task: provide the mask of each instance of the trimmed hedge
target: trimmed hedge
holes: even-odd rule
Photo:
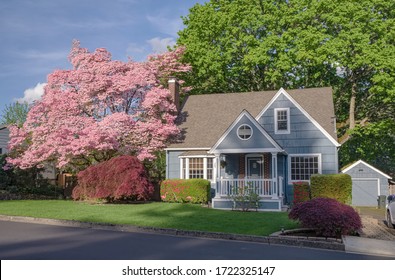
[[[351,176],[347,174],[330,174],[324,175],[316,174],[311,176],[310,182],[311,198],[323,197],[332,198],[342,203],[349,204],[351,203],[352,193],[352,183]]]
[[[211,185],[209,181],[204,179],[169,179],[161,182],[160,192],[162,201],[168,202],[191,203],[202,203],[207,204],[210,198]]]
[[[318,236],[331,237],[339,238],[341,235],[354,234],[363,227],[362,225],[360,217],[356,211],[351,206],[341,203],[334,199],[330,198],[316,198],[311,200],[297,204],[291,210],[289,214],[289,219],[297,220],[301,223],[303,227],[311,228],[315,230]]]

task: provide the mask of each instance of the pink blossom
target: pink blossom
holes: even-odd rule
[[[74,41],[69,57],[73,70],[57,70],[48,75],[48,82],[41,100],[35,103],[28,114],[27,119],[22,128],[11,127],[9,147],[13,155],[7,162],[21,168],[28,168],[48,161],[56,163],[57,167],[68,167],[86,166],[96,162],[106,160],[117,154],[134,154],[141,160],[154,158],[154,152],[164,147],[178,135],[179,131],[175,123],[176,109],[171,100],[169,91],[160,84],[161,80],[175,73],[189,71],[190,67],[179,62],[179,57],[184,53],[182,49],[151,57],[147,62],[124,62],[111,60],[111,54],[105,49],[101,48],[91,52],[81,47],[78,41]]]

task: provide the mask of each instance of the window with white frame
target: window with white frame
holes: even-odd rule
[[[288,108],[277,108],[274,110],[275,116],[275,133],[278,134],[289,134],[290,132],[290,109]]]
[[[186,158],[180,158],[181,162],[182,169],[181,176],[184,179],[203,178],[201,179],[213,180],[213,158],[199,157],[188,157]]]
[[[314,174],[321,174],[321,155],[291,155],[289,161],[290,159],[290,181],[306,181],[310,180],[310,176]]]
[[[243,124],[238,128],[237,133],[238,137],[243,140],[247,140],[250,139],[253,133],[253,132],[252,128],[248,125],[247,124]]]

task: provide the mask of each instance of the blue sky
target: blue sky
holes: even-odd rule
[[[110,51],[114,60],[127,61],[128,56],[137,61],[143,61],[148,54],[157,53],[165,50],[167,45],[175,44],[177,32],[183,28],[181,17],[187,15],[190,8],[197,3],[204,3],[205,0],[63,0],[0,0],[0,115],[5,105],[20,100],[30,101],[35,98],[41,93],[48,74],[57,69],[71,69],[67,58],[73,38],[80,40],[81,46],[93,51],[97,48],[103,47]]]

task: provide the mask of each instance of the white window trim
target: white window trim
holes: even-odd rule
[[[216,170],[215,161],[216,163],[215,157],[213,156],[181,156],[179,157],[180,163],[180,179],[191,179],[189,177],[189,159],[194,158],[203,158],[203,179],[209,180],[211,182],[215,182]],[[207,179],[207,159],[210,158],[213,160],[212,166],[212,179]],[[184,178],[183,173],[183,160],[185,160],[185,168],[186,166],[185,173],[185,178]]]
[[[274,111],[274,116],[275,130],[275,134],[290,134],[290,108],[275,108]],[[286,111],[287,113],[287,130],[278,130],[278,111]]]
[[[244,141],[246,141],[252,138],[253,134],[253,130],[251,126],[247,124],[242,124],[237,128],[237,132],[236,132],[239,139],[240,139]],[[243,126],[245,126],[250,128],[251,134],[248,138],[244,139],[240,137],[239,133],[239,129]]]
[[[322,174],[322,155],[320,154],[290,154],[288,157],[288,182],[292,183],[295,182],[310,182],[310,180],[294,180],[290,179],[292,178],[291,159],[293,157],[318,157],[318,173],[316,174]]]

